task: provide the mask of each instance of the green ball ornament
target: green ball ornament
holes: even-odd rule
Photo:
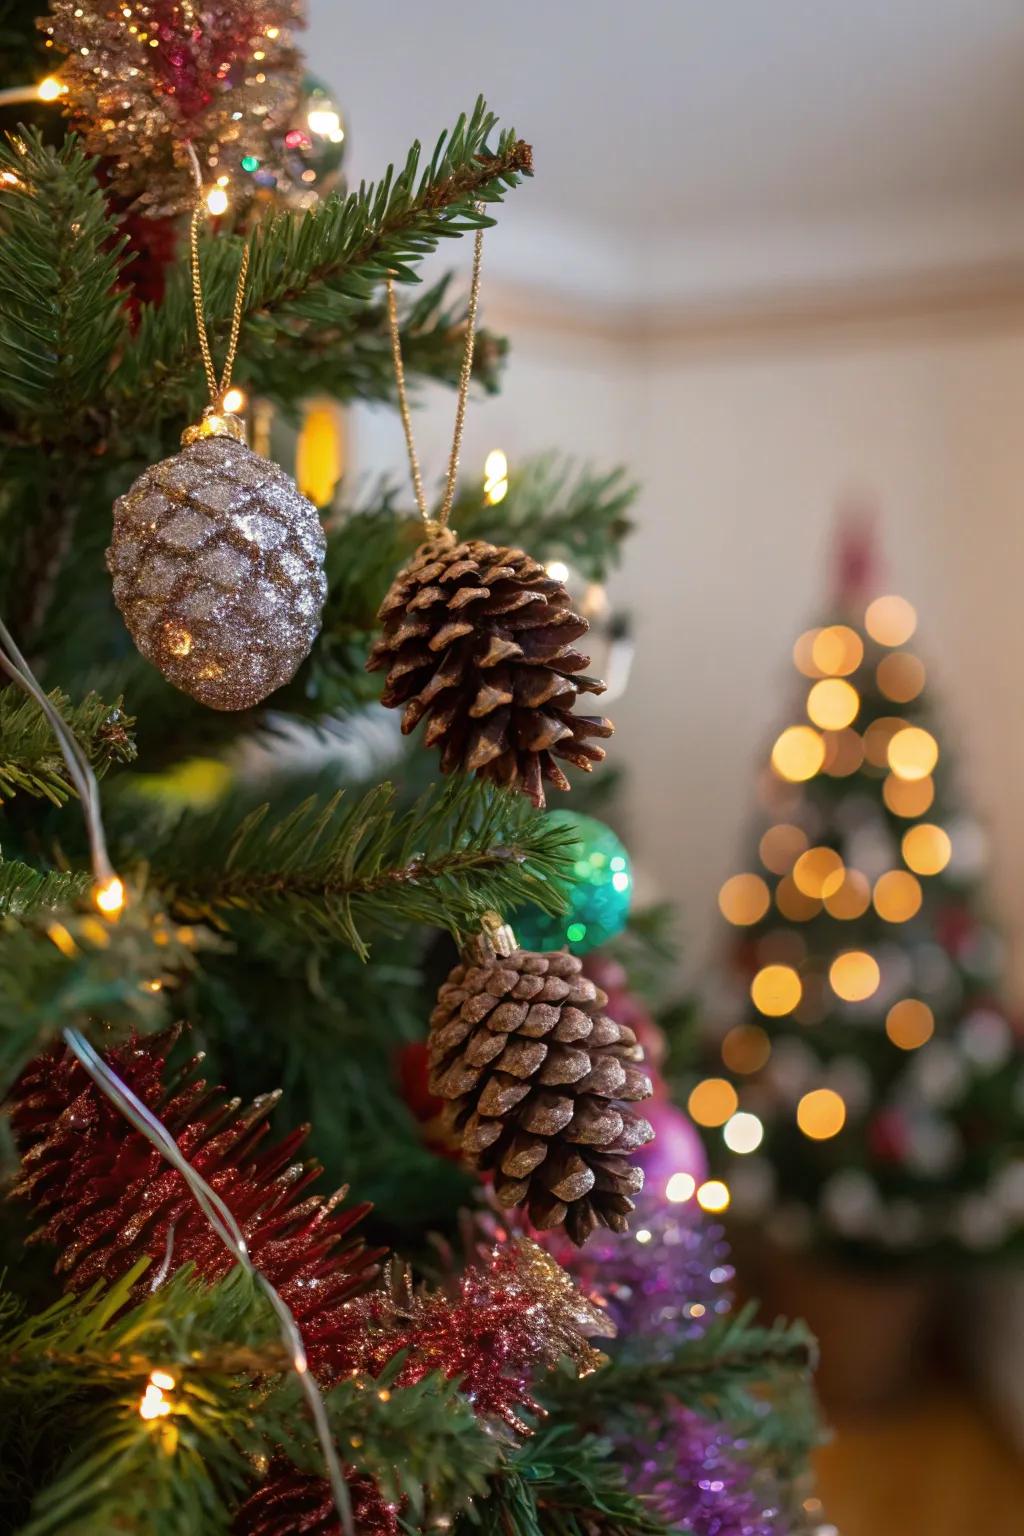
[[[596,818],[570,811],[553,811],[547,817],[549,823],[570,829],[580,844],[573,863],[568,892],[569,906],[565,913],[553,917],[534,905],[518,909],[511,919],[519,945],[526,950],[549,951],[565,948],[578,955],[586,954],[619,934],[625,926],[630,908],[633,881],[629,856],[622,842],[614,832]]]

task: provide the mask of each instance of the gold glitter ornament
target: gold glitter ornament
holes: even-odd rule
[[[137,648],[172,684],[213,709],[238,710],[255,706],[293,677],[317,635],[326,589],[324,562],[326,540],[317,510],[280,467],[247,447],[242,420],[224,410],[240,333],[249,251],[243,248],[225,366],[217,380],[206,326],[197,240],[204,207],[198,201],[192,217],[190,245],[193,296],[199,343],[211,401],[200,422],[184,429],[182,451],[145,471],[114,505],[113,536],[107,556],[115,600]],[[202,193],[198,162],[195,181]]]
[[[241,424],[221,417],[225,431],[195,436],[179,453],[146,470],[115,504],[113,537],[107,555],[115,599],[137,648],[172,684],[213,709],[238,710],[254,706],[291,679],[316,637],[326,589],[323,562],[326,541],[317,510],[281,468],[256,454],[232,433]]]
[[[61,105],[90,153],[102,156],[106,184],[137,213],[158,218],[186,210],[192,201],[188,145],[192,145],[212,180],[222,173],[231,177],[236,202],[251,197],[257,188],[243,173],[242,160],[257,160],[270,171],[284,166],[282,137],[292,122],[302,85],[302,62],[291,29],[304,24],[301,0],[85,0],[50,0],[49,13],[37,21],[52,48],[67,55],[60,67]]]

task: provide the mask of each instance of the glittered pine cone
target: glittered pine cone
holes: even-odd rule
[[[654,1135],[648,1122],[628,1106],[653,1092],[634,1033],[601,1012],[608,998],[582,972],[582,960],[566,952],[543,954],[516,949],[510,955],[459,964],[442,987],[430,1023],[430,1089],[446,1102],[445,1118],[460,1140],[464,1156],[481,1170],[493,1170],[495,1197],[506,1207],[526,1205],[533,1225],[545,1230],[563,1223],[574,1243],[581,1244],[598,1225],[624,1232],[644,1174],[629,1158]]]
[[[566,588],[525,552],[476,540],[460,542],[445,529],[422,545],[396,578],[378,614],[384,630],[368,656],[368,671],[388,669],[382,703],[403,710],[402,729],[407,735],[425,720],[425,742],[441,749],[442,772],[466,771],[527,794],[538,808],[545,804],[544,781],[563,791],[571,786],[557,759],[589,771],[606,753],[593,739],[610,736],[613,726],[602,716],[577,716],[572,711],[580,693],[602,693],[604,683],[582,674],[590,659],[572,646],[589,628],[587,621],[572,610]]]

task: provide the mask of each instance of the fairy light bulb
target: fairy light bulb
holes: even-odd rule
[[[39,100],[47,103],[55,100],[65,93],[67,88],[54,76],[47,76],[38,84],[37,93]]]
[[[484,494],[486,502],[490,505],[495,505],[504,499],[509,489],[507,455],[500,449],[493,449],[486,457],[484,467]]]
[[[738,1110],[738,1096],[735,1089],[727,1080],[719,1078],[708,1078],[697,1084],[688,1097],[688,1111],[690,1118],[697,1124],[710,1129],[722,1125]]]
[[[725,1211],[730,1203],[730,1191],[724,1181],[718,1180],[708,1180],[697,1189],[697,1199],[700,1206],[706,1213],[720,1213]]]
[[[798,1127],[804,1135],[813,1140],[827,1140],[838,1134],[846,1122],[846,1107],[841,1095],[826,1087],[807,1092],[799,1101],[796,1115]]]
[[[122,911],[125,905],[125,891],[124,884],[118,876],[112,874],[94,886],[92,896],[94,904],[103,915],[109,918],[116,918]]]
[[[212,216],[219,216],[225,213],[229,205],[229,200],[227,192],[224,187],[218,185],[209,190],[205,198],[207,209]]]
[[[690,1173],[683,1171],[678,1171],[670,1176],[665,1187],[665,1197],[671,1204],[682,1204],[692,1198],[696,1190],[696,1181]]]
[[[151,1421],[168,1416],[172,1411],[172,1405],[164,1394],[173,1390],[176,1384],[174,1376],[165,1371],[157,1369],[151,1372],[138,1406],[138,1414],[143,1420]]]
[[[221,403],[223,411],[229,414],[237,414],[244,410],[247,403],[246,393],[238,387],[231,387],[224,395]]]
[[[814,777],[822,767],[825,755],[825,745],[819,733],[809,726],[792,726],[783,731],[775,742],[771,756],[772,766],[780,777],[790,782],[804,782]]]
[[[723,1139],[728,1149],[734,1153],[741,1155],[753,1153],[761,1144],[764,1134],[763,1124],[757,1116],[750,1112],[739,1111],[728,1120],[723,1128]]]

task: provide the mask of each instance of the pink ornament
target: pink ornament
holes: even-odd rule
[[[665,1199],[670,1179],[677,1174],[689,1175],[697,1186],[704,1182],[708,1173],[707,1157],[698,1131],[686,1114],[668,1099],[656,1098],[645,1103],[644,1112],[655,1132],[654,1140],[636,1153],[635,1158],[645,1172],[645,1197],[656,1200]]]

